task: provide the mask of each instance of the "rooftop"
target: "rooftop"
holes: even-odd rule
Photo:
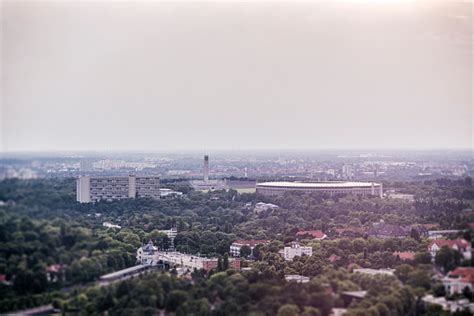
[[[274,187],[297,188],[368,188],[372,187],[372,183],[375,186],[381,186],[377,183],[367,182],[347,182],[341,181],[319,182],[287,182],[283,181],[281,182],[269,182],[257,183],[257,187]]]
[[[122,275],[139,271],[146,267],[148,267],[148,265],[137,265],[132,267],[117,271],[109,274],[103,275],[99,278],[104,279],[108,279],[122,276]]]

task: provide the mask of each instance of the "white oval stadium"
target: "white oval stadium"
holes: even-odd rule
[[[295,191],[308,193],[319,192],[330,194],[350,194],[367,196],[370,195],[376,195],[382,198],[383,192],[382,184],[373,182],[356,182],[334,181],[327,182],[264,182],[256,184],[256,193],[269,196],[281,195],[287,192]]]

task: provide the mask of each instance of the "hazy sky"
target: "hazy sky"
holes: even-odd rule
[[[211,150],[215,149],[424,148],[473,148],[473,57],[472,2],[459,1],[359,0],[312,2],[223,2],[217,3],[137,1],[7,1],[1,1],[1,76],[0,140],[3,150]]]

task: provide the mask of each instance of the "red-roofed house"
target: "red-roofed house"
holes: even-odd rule
[[[460,252],[465,260],[471,260],[471,253],[472,249],[471,247],[471,243],[463,239],[450,240],[438,239],[434,240],[429,244],[428,249],[434,261],[437,252],[444,246],[449,247],[456,250]]]
[[[459,267],[454,270],[448,273],[447,277],[443,278],[443,283],[448,294],[452,295],[456,293],[461,293],[466,287],[473,291],[474,289],[474,267]]]
[[[59,264],[51,264],[46,268],[47,276],[47,280],[50,282],[57,282],[60,278],[64,280],[64,274],[63,265]]]
[[[250,247],[251,251],[258,245],[260,244],[265,245],[263,244],[267,244],[270,242],[267,240],[236,240],[231,244],[230,249],[230,254],[235,257],[239,257],[240,255],[240,251],[243,246],[247,246]]]
[[[415,252],[410,251],[406,251],[404,252],[394,252],[392,255],[399,258],[403,261],[413,261],[415,258]]]
[[[310,231],[301,231],[297,232],[296,236],[299,237],[310,237],[317,240],[322,240],[326,238],[328,236],[321,231],[319,230],[312,230]]]

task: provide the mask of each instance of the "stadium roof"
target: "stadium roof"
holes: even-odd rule
[[[257,187],[273,187],[296,188],[336,188],[334,189],[341,188],[369,188],[372,186],[372,182],[346,182],[342,181],[320,182],[288,182],[282,181],[284,182],[269,182],[257,183]],[[378,186],[381,184],[373,182],[374,186]]]

